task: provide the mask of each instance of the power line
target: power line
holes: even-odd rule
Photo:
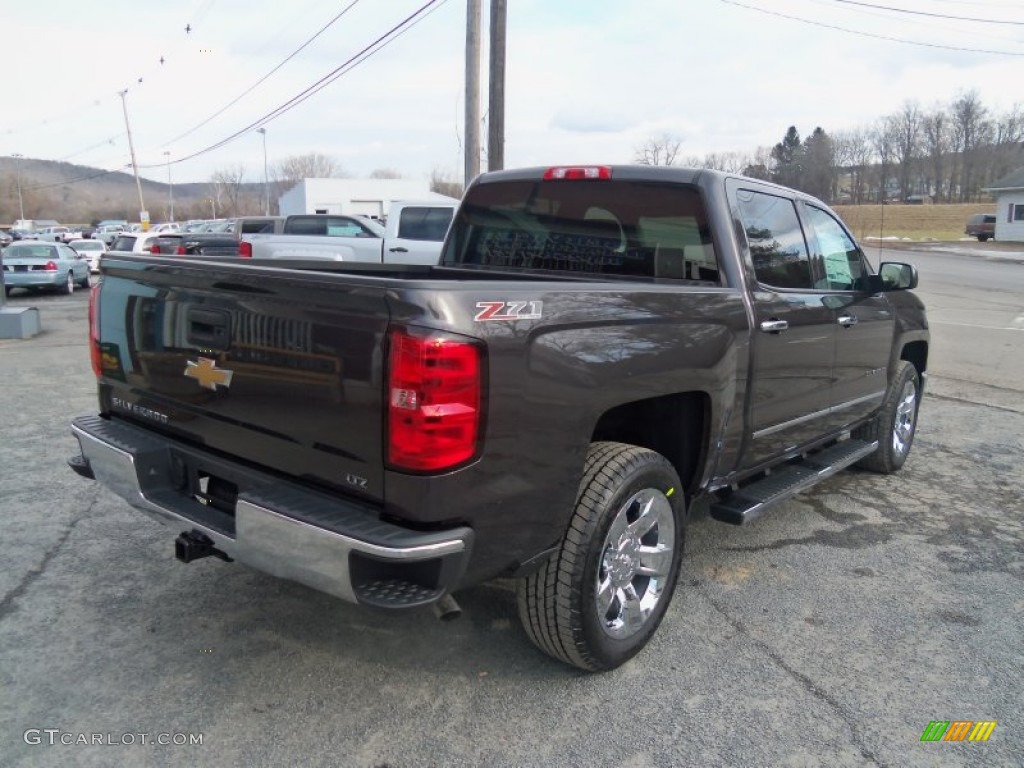
[[[178,136],[164,143],[163,146],[168,146],[188,136],[209,123],[258,87],[315,40],[357,4],[360,0],[353,0],[344,9],[329,21],[324,26],[265,75],[231,101],[197,125]]]
[[[98,107],[109,106],[110,97],[102,97],[79,103],[56,114],[48,114],[45,118],[24,123],[3,131],[3,135],[8,136],[16,135],[45,126],[56,125],[62,125],[67,119],[80,114],[89,107]],[[186,37],[172,48],[171,53],[176,55],[184,46],[190,32],[195,31],[196,24],[204,18],[216,0],[204,0],[186,24]],[[135,78],[133,87],[144,83],[146,79],[151,77],[165,67],[166,63],[173,60],[173,55],[169,58],[161,54],[158,63]]]
[[[216,150],[246,134],[255,128],[266,124],[286,113],[317,93],[391,43],[428,16],[435,10],[445,4],[449,0],[430,0],[333,70],[305,89],[274,109],[223,139],[207,147],[175,160],[171,164],[179,164]],[[140,166],[140,168],[163,168],[165,163]]]
[[[120,134],[110,137],[90,146],[57,159],[58,162],[65,162],[73,158],[91,151],[98,148],[108,145],[114,145],[115,141],[122,135]]]
[[[100,171],[96,173],[64,180],[58,182],[29,186],[23,186],[23,191],[31,191],[40,190],[64,186],[70,184],[86,181],[123,171],[132,165],[126,164],[118,168],[111,170]]]
[[[743,4],[734,0],[720,0],[722,3],[777,17],[860,36],[892,42],[931,48],[986,54],[1012,56],[1024,56],[1024,52],[1015,52],[979,49],[916,41],[850,29],[836,25],[829,24]]]
[[[950,20],[1002,25],[1011,25],[1024,26],[1024,21],[995,20],[934,13],[897,8],[866,3],[855,0],[833,0],[833,2],[898,13],[908,14]]]

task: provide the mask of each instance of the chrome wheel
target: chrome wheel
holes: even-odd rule
[[[915,428],[917,397],[917,389],[914,379],[909,379],[903,386],[896,409],[892,433],[892,447],[895,454],[903,455],[908,452]]]
[[[645,624],[663,596],[672,566],[676,544],[675,521],[671,504],[663,491],[648,488],[637,492],[618,510],[603,544],[595,598],[598,617],[605,632],[613,638],[622,639],[637,633]]]
[[[65,291],[68,294],[72,294],[75,288],[73,271],[69,270],[67,274],[67,278],[66,282]]]

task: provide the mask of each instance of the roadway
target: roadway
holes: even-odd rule
[[[173,560],[172,537],[103,489],[72,474],[62,463],[77,448],[67,429],[72,416],[95,411],[95,388],[86,350],[86,296],[11,296],[12,305],[34,303],[42,312],[45,333],[31,341],[0,341],[2,431],[0,493],[5,566],[0,575],[0,759],[4,766],[210,765],[413,766],[717,766],[760,765],[1017,766],[1024,751],[1020,685],[1024,675],[1024,524],[1024,424],[1020,372],[1024,334],[1013,329],[1022,307],[1024,265],[972,255],[901,251],[884,257],[917,263],[936,334],[930,383],[913,452],[901,473],[887,477],[847,471],[742,529],[703,520],[691,525],[682,580],[661,629],[644,653],[620,669],[603,675],[582,675],[532,648],[515,619],[514,597],[506,584],[487,585],[458,595],[465,612],[457,622],[438,623],[429,612],[397,618],[366,612],[294,584],[211,559],[184,566]],[[936,720],[991,720],[999,723],[987,743],[921,743],[923,729]],[[202,734],[202,746],[142,746],[141,734]],[[73,741],[96,734],[116,744],[60,745],[61,734]],[[43,729],[59,731],[53,747]]]

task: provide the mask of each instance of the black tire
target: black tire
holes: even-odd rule
[[[853,437],[870,441],[878,440],[879,446],[877,451],[858,462],[860,467],[884,474],[890,474],[897,471],[903,466],[910,451],[915,433],[920,402],[920,379],[915,367],[909,361],[900,361],[881,408],[873,421],[853,433]]]
[[[69,295],[73,294],[75,285],[73,271],[69,269],[64,284],[57,289],[62,295]]]
[[[85,289],[89,289],[91,284],[90,279],[90,273],[88,270],[82,280],[78,283],[79,287]]]
[[[13,289],[13,287],[4,285],[6,286],[4,286],[6,296],[10,296]]]
[[[685,502],[683,489],[673,466],[655,451],[619,443],[601,442],[590,445],[572,519],[557,552],[542,568],[517,582],[518,613],[528,636],[541,650],[564,662],[591,672],[616,668],[637,654],[651,638],[667,610],[678,578],[685,537]]]
[[[989,235],[978,235],[977,238],[979,242],[985,242],[989,239]]]

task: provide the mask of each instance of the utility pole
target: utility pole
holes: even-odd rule
[[[465,99],[465,145],[464,190],[480,171],[480,54],[481,2],[477,0],[467,0]]]
[[[175,220],[174,213],[173,190],[173,186],[171,176],[170,153],[169,151],[164,151],[163,153],[167,158],[168,185],[169,203],[169,218],[168,220],[173,222]]]
[[[148,213],[145,208],[142,190],[130,127],[126,103],[127,88],[119,93],[121,97],[132,163],[139,199],[140,209],[140,220],[143,231],[148,231],[149,226]]]
[[[23,222],[25,218],[23,203],[21,183],[21,163],[23,155],[19,153],[16,153],[11,156],[17,159],[16,169],[17,187],[19,204],[20,218]]]
[[[270,203],[269,198],[268,171],[266,141],[266,131],[265,127],[256,128],[256,132],[262,134],[263,145],[264,167],[264,215],[269,216]]]
[[[507,9],[507,0],[491,0],[490,13],[489,119],[488,132],[488,170],[500,170],[504,168],[505,98],[506,23]]]

